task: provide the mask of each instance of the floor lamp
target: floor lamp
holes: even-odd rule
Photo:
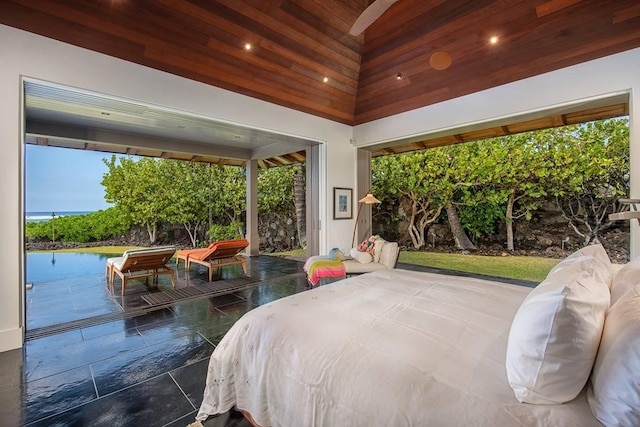
[[[381,201],[374,197],[370,189],[363,198],[359,200],[359,206],[354,227],[352,241],[352,248],[355,244],[355,237],[359,219],[363,205],[366,204],[372,204],[381,203]]]

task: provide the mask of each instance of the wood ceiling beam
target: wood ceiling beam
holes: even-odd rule
[[[458,134],[438,137],[390,147],[378,148],[371,151],[373,157],[391,154],[389,150],[399,153],[409,152],[466,142],[468,142],[501,136],[506,136],[520,133],[583,123],[592,121],[622,117],[628,115],[628,103],[620,103],[613,105],[595,108],[531,120]]]

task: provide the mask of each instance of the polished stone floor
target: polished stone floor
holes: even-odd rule
[[[31,295],[31,308],[46,307],[49,297],[54,319],[47,319],[43,309],[38,320],[37,310],[31,311],[32,327],[46,332],[26,341],[23,349],[0,353],[0,426],[186,426],[193,421],[202,398],[208,361],[213,350],[224,334],[238,318],[251,309],[277,299],[309,289],[299,261],[265,256],[248,258],[249,276],[261,281],[251,289],[211,298],[192,299],[130,317],[127,312],[142,307],[139,295],[158,289],[143,282],[128,286],[126,297],[113,296],[104,300],[105,306],[100,307],[91,298],[100,295],[97,288],[106,288],[103,276],[97,275],[67,280],[64,287],[69,293],[63,298]],[[55,321],[67,322],[78,315],[64,316],[65,310],[81,311],[83,305],[103,320],[47,332],[47,325]],[[250,427],[239,413],[232,412],[208,419],[204,426],[231,427]],[[178,286],[186,286],[185,280],[206,280],[205,272],[194,269],[190,276],[180,269]],[[222,279],[243,273],[233,267],[224,271]],[[171,288],[171,283],[160,280],[158,288]],[[424,269],[416,266],[399,265],[399,268]],[[121,313],[120,318],[108,320],[114,313]],[[46,294],[43,284],[39,292]]]

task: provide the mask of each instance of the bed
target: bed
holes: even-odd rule
[[[224,413],[235,407],[257,426],[567,426],[585,427],[602,425],[593,415],[586,397],[586,387],[573,399],[563,404],[543,405],[518,402],[509,383],[505,367],[508,337],[513,319],[531,289],[499,282],[395,269],[365,274],[290,296],[248,312],[231,328],[212,354],[202,404],[196,419],[204,420],[211,415]]]

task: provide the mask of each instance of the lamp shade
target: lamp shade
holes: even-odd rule
[[[374,197],[370,189],[363,198],[359,200],[359,206],[354,227],[352,241],[352,247],[354,247],[355,241],[356,231],[358,224],[363,204],[372,204],[381,203],[381,201]]]
[[[359,200],[359,204],[360,203],[370,204],[381,203],[381,201],[374,197],[370,190],[363,198]]]

